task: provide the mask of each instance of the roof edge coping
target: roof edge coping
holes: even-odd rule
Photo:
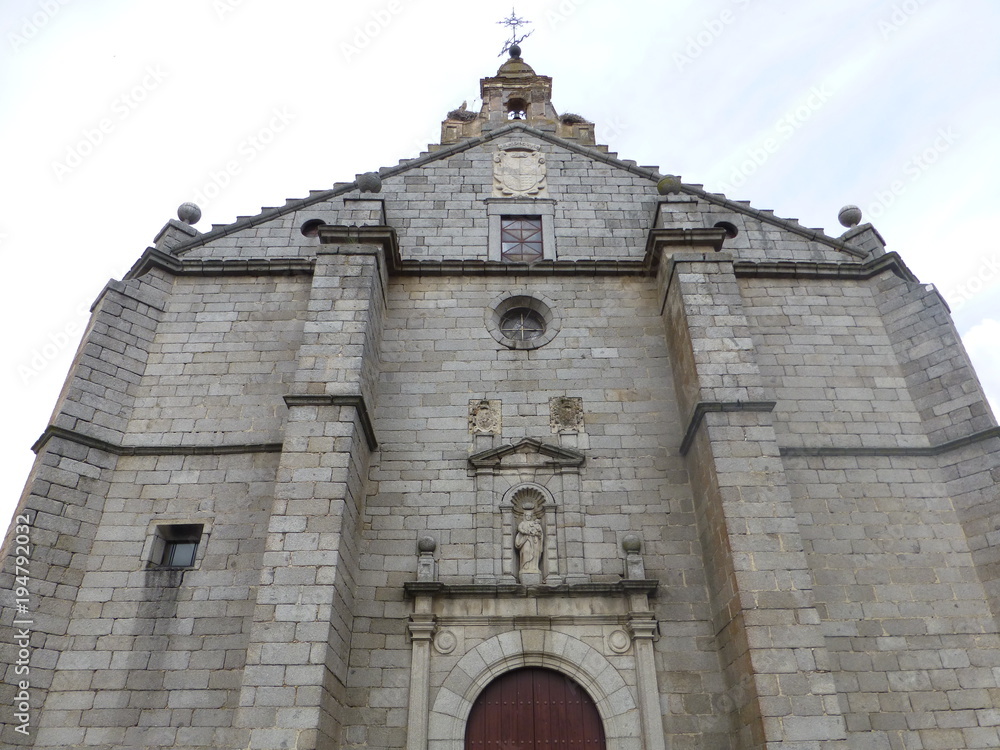
[[[514,131],[522,131],[596,161],[608,164],[657,183],[665,176],[656,168],[640,166],[634,161],[621,159],[601,149],[601,145],[593,147],[584,146],[529,126],[519,121],[514,121],[507,125],[411,159],[401,160],[396,166],[378,168],[379,177],[392,177],[479,146]],[[709,193],[697,185],[681,183],[680,189],[705,201],[751,217],[860,258],[868,257],[867,251],[826,234],[820,230],[807,228],[795,222],[775,216],[772,211],[752,208],[749,204],[730,199],[721,194]],[[173,254],[179,254],[207,244],[214,240],[326,200],[357,190],[359,184],[355,181],[301,198],[287,201],[284,206],[268,208],[253,216],[239,218],[232,223],[209,231],[171,249]]]

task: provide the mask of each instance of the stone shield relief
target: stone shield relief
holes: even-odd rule
[[[513,144],[509,144],[498,150],[494,156],[494,185],[493,196],[514,198],[525,197],[542,197],[547,194],[545,157],[534,144],[518,142]]]

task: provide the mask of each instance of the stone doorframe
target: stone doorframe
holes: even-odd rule
[[[466,724],[473,705],[480,692],[494,679],[505,672],[522,667],[546,667],[569,676],[582,686],[594,700],[604,726],[607,750],[641,750],[652,745],[643,741],[639,709],[632,690],[622,677],[619,670],[603,655],[582,641],[564,633],[548,630],[518,630],[492,637],[466,653],[449,673],[438,691],[428,716],[426,746],[427,750],[464,750]],[[411,732],[415,723],[411,719]]]

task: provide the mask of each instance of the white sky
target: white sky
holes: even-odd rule
[[[440,120],[464,100],[478,109],[478,79],[495,73],[505,32],[496,22],[510,13],[510,0],[356,0],[352,2],[236,0],[4,0],[0,15],[0,252],[4,264],[2,307],[5,355],[0,375],[7,403],[0,482],[0,517],[11,515],[33,459],[29,447],[45,428],[92,303],[109,278],[121,278],[181,203],[203,193],[201,231],[379,168],[416,155],[439,137]],[[786,0],[539,0],[518,3],[518,13],[534,22],[522,56],[540,74],[553,76],[556,111],[578,113],[597,123],[598,139],[625,157],[802,222],[839,236],[838,209],[856,203],[921,280],[942,290],[995,409],[1000,402],[1000,251],[995,214],[1000,191],[1000,3],[983,0],[839,0],[835,3]]]

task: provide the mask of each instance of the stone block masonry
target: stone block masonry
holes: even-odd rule
[[[609,750],[993,750],[999,739],[1000,435],[940,297],[918,282],[869,225],[835,238],[622,159],[593,144],[593,124],[554,112],[550,84],[515,54],[484,85],[483,112],[450,112],[443,144],[418,157],[203,233],[174,221],[121,282],[113,281],[100,296],[17,511],[31,517],[30,732],[0,729],[3,747],[222,750],[460,750],[471,712],[499,710],[478,697],[514,669],[545,669],[567,692],[584,691],[595,706]],[[0,619],[0,707],[15,704],[21,648],[8,595]],[[541,260],[527,264],[504,255],[501,217],[530,218],[541,225]],[[19,586],[8,534],[0,580],[8,592]]]

